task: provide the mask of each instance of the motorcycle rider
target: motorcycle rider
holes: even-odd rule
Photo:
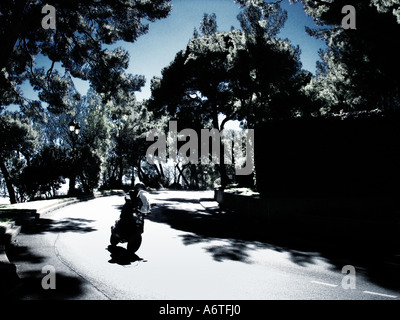
[[[110,243],[109,250],[115,248],[117,244],[125,239],[128,241],[128,251],[130,246],[135,252],[141,244],[141,235],[143,232],[143,220],[138,225],[138,217],[135,217],[134,212],[139,212],[142,220],[144,215],[150,214],[151,207],[146,190],[145,184],[139,183],[135,185],[134,189],[129,191],[129,195],[125,199],[126,202],[122,208],[119,220],[117,220],[114,227],[112,227],[112,234],[110,238]]]

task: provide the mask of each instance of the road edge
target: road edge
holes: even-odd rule
[[[68,198],[63,201],[36,209],[29,209],[27,213],[25,212],[22,219],[20,218],[10,222],[0,225],[0,298],[4,299],[11,295],[19,289],[21,285],[21,280],[18,274],[17,266],[13,263],[11,263],[7,255],[7,248],[17,241],[16,239],[21,230],[21,226],[15,224],[18,219],[18,224],[33,223],[45,215],[49,213],[80,202],[92,200],[96,198],[116,195],[125,193],[121,191],[116,191],[105,194],[100,193],[82,197],[72,198]]]

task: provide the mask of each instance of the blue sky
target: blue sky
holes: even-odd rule
[[[218,31],[229,31],[231,27],[240,28],[237,16],[240,11],[239,5],[232,0],[172,0],[173,8],[169,17],[150,24],[148,33],[142,36],[134,43],[117,43],[130,53],[130,63],[127,73],[144,75],[147,81],[145,87],[136,95],[139,101],[150,97],[150,82],[153,76],[161,76],[161,70],[173,60],[177,52],[184,49],[193,35],[194,27],[198,29],[204,13],[215,13],[217,18]],[[304,69],[315,72],[315,62],[319,59],[318,50],[324,43],[307,35],[304,26],[315,27],[313,20],[304,13],[302,3],[290,4],[288,0],[284,0],[280,5],[288,11],[288,19],[279,36],[290,40],[293,45],[299,45],[302,53],[301,57]],[[88,87],[88,83],[76,79],[76,87],[81,94],[86,94]],[[25,95],[30,98],[35,98],[36,94],[28,87],[24,87]]]
[[[174,58],[177,52],[185,48],[188,42],[192,37],[194,28],[198,29],[204,13],[215,13],[217,18],[218,31],[230,31],[231,27],[240,28],[237,16],[240,11],[239,6],[232,0],[172,0],[173,8],[169,17],[151,24],[148,33],[140,38],[133,44],[129,44],[125,46],[131,55],[131,60],[128,72],[135,74],[144,74],[147,80],[146,87],[136,95],[139,101],[150,96],[150,91],[149,87],[150,81],[153,76],[160,76],[162,68],[166,67]],[[282,38],[288,38],[295,45],[300,45],[302,53],[301,57],[304,69],[315,72],[315,62],[319,59],[318,54],[318,49],[324,45],[322,41],[311,38],[305,31],[305,26],[315,27],[315,25],[312,19],[304,13],[302,3],[290,4],[288,0],[284,0],[281,5],[288,11],[288,19],[284,27],[279,36]]]

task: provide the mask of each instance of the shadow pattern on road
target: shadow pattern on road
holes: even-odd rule
[[[20,278],[18,285],[11,295],[7,296],[6,299],[19,300],[50,300],[77,299],[81,298],[85,293],[83,280],[78,276],[75,277],[63,274],[62,272],[57,272],[57,290],[46,290],[42,288],[41,282],[45,274],[42,273],[42,268],[46,258],[36,254],[28,247],[21,245],[17,242],[7,246],[7,255],[10,261],[17,265],[23,262],[28,262],[32,265],[34,270],[25,271],[19,274]],[[21,227],[21,233],[28,235],[41,234],[49,232],[54,233],[76,232],[80,233],[84,233],[96,231],[96,229],[89,225],[95,220],[79,218],[67,218],[60,220],[56,220],[45,218],[40,218],[33,222],[24,223]]]
[[[24,273],[24,277],[20,281],[17,288],[6,298],[12,300],[67,300],[80,298],[84,294],[83,281],[78,277],[73,277],[66,275],[59,271],[56,276],[56,289],[44,289],[42,285],[42,281],[45,274],[41,273],[41,270],[33,270]]]
[[[94,220],[79,218],[66,218],[62,220],[56,220],[45,218],[41,218],[33,223],[26,224],[22,226],[22,232],[26,234],[39,234],[47,232],[75,232],[84,233],[96,231],[97,230],[89,225],[94,222]]]
[[[357,241],[357,233],[349,236],[330,238],[320,234],[307,234],[297,229],[295,225],[282,224],[269,225],[266,219],[219,208],[190,211],[181,209],[179,203],[199,205],[200,201],[195,199],[164,199],[153,208],[152,213],[147,219],[159,223],[164,223],[177,230],[189,232],[181,236],[184,244],[189,245],[199,243],[211,243],[205,250],[217,261],[231,260],[246,263],[252,263],[250,256],[251,250],[262,248],[288,253],[291,261],[302,266],[309,264],[314,264],[317,257],[322,257],[332,264],[335,271],[341,272],[344,265],[353,265],[369,280],[389,289],[400,290],[400,284],[399,265],[393,260],[397,249],[369,239],[364,239]]]
[[[81,299],[85,294],[84,282],[82,278],[78,276],[70,276],[58,270],[55,279],[56,289],[44,289],[42,285],[42,281],[46,274],[41,271],[47,258],[36,254],[29,247],[20,245],[17,244],[8,245],[7,251],[8,257],[12,263],[17,265],[21,262],[29,262],[32,269],[19,272],[19,280],[10,294],[5,297],[5,299],[12,300],[53,300],[76,299]]]

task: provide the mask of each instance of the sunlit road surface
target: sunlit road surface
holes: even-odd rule
[[[376,299],[399,300],[400,293],[380,286],[365,278],[356,265],[356,275],[351,280],[355,288],[346,288],[341,283],[350,283],[346,273],[315,252],[288,251],[266,243],[218,236],[218,231],[207,236],[207,224],[202,223],[203,233],[194,225],[203,218],[212,218],[206,208],[216,204],[205,199],[212,200],[213,192],[160,191],[150,194],[155,205],[152,216],[146,219],[142,245],[136,254],[143,260],[125,264],[112,261],[108,250],[110,227],[119,216],[124,200],[123,196],[103,197],[69,206],[41,217],[46,222],[30,232],[23,232],[18,236],[19,251],[11,257],[23,282],[30,287],[21,289],[20,299],[40,299],[44,298],[67,299],[126,299],[162,300],[166,299],[201,300],[283,300],[322,299],[339,300],[355,299],[368,300]],[[45,275],[41,269],[47,265],[53,266],[56,273],[56,289],[42,290],[40,281]],[[182,222],[176,217],[193,217]]]

